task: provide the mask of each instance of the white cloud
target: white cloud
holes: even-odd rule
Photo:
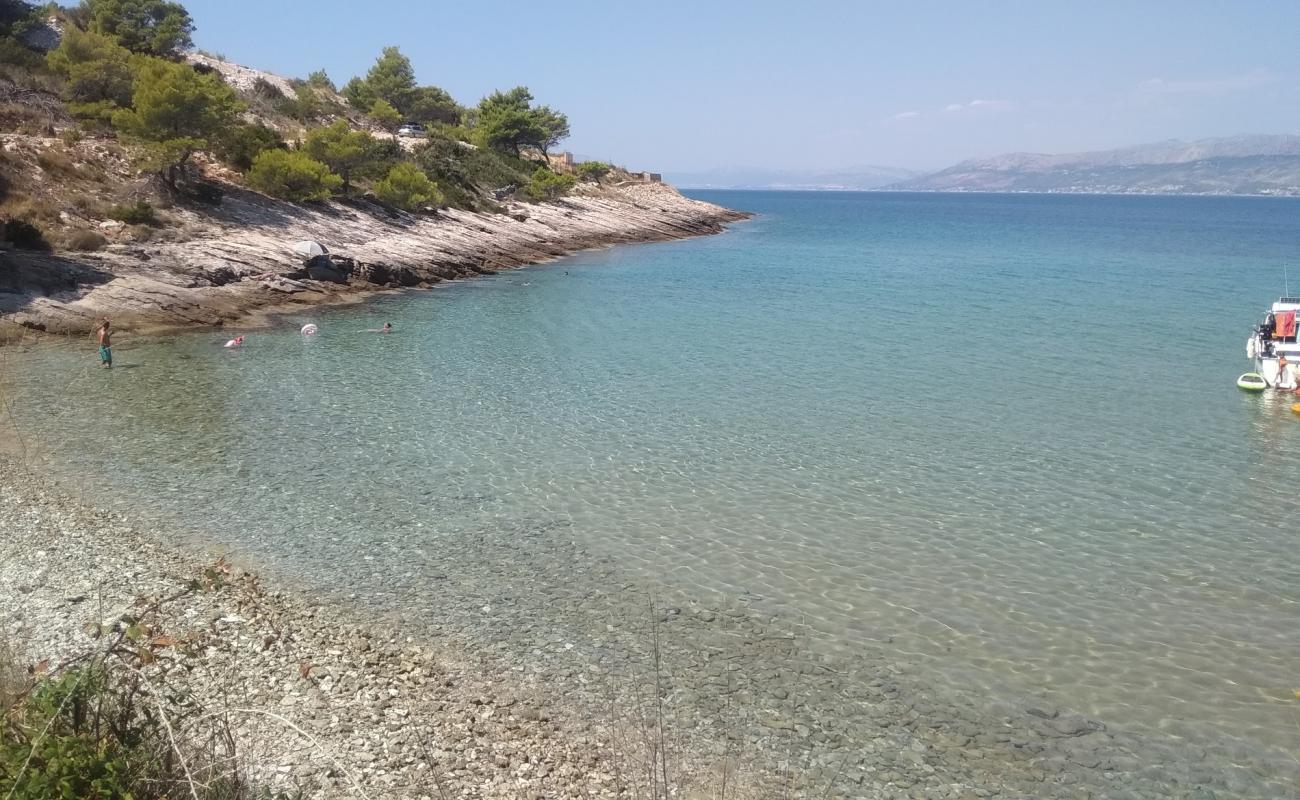
[[[947,105],[944,109],[945,112],[957,112],[976,109],[993,110],[1007,110],[1014,108],[1015,104],[1009,101],[999,100],[975,99],[967,103],[955,103]]]
[[[888,121],[901,121],[915,118],[921,116],[920,112],[912,111],[906,111],[895,114],[888,118]]]
[[[1151,95],[1216,95],[1227,94],[1256,88],[1276,82],[1279,77],[1268,69],[1257,69],[1245,73],[1198,79],[1177,79],[1153,78],[1140,82],[1136,87],[1137,93]]]

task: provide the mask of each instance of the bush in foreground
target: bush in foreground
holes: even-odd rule
[[[342,185],[342,179],[330,171],[329,167],[304,153],[277,149],[263,151],[255,157],[248,175],[248,182],[254,188],[274,197],[295,202],[303,202],[327,199],[333,191]]]
[[[277,792],[248,782],[226,708],[220,714],[197,705],[182,681],[172,679],[188,672],[191,636],[171,636],[159,630],[157,612],[165,604],[199,592],[220,591],[230,572],[220,561],[171,597],[135,603],[135,611],[112,622],[92,623],[88,630],[96,641],[95,647],[68,661],[66,668],[52,666],[49,660],[24,665],[0,637],[0,798],[11,800],[301,800],[303,791]]]

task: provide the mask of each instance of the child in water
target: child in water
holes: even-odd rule
[[[97,331],[97,338],[99,345],[99,352],[102,368],[112,368],[112,362],[110,320],[105,318]]]

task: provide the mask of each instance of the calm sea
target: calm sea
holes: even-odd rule
[[[167,517],[307,580],[346,586],[363,601],[393,604],[434,577],[421,572],[422,557],[450,532],[563,524],[564,536],[688,598],[746,597],[808,632],[828,651],[891,647],[970,695],[1022,692],[1052,698],[1123,729],[1196,742],[1230,739],[1236,759],[1257,759],[1262,773],[1300,752],[1300,419],[1283,400],[1244,395],[1235,386],[1249,329],[1284,288],[1284,267],[1300,273],[1300,201],[1278,199],[698,192],[701,198],[758,213],[721,237],[593,252],[552,264],[337,311],[304,313],[228,352],[214,332],[135,342],[123,335],[112,375],[95,370],[93,349],[43,348],[9,356],[21,422],[96,499]],[[295,332],[307,320],[322,328],[311,340]],[[395,335],[364,333],[391,320]]]

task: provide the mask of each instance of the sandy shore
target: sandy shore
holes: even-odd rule
[[[618,187],[579,186],[570,197],[544,204],[512,204],[495,214],[445,210],[434,216],[395,213],[363,202],[295,206],[229,185],[222,205],[198,211],[178,208],[169,212],[178,223],[146,242],[127,242],[127,231],[101,252],[44,254],[0,250],[0,341],[31,336],[34,331],[63,334],[86,333],[107,315],[121,331],[151,331],[249,322],[266,314],[319,305],[353,302],[379,291],[430,286],[439,281],[464,278],[548,260],[587,249],[625,243],[663,241],[717,233],[747,214],[687,198],[663,184],[629,184]],[[350,272],[344,283],[306,277],[291,244],[305,239],[326,245],[337,264]]]

